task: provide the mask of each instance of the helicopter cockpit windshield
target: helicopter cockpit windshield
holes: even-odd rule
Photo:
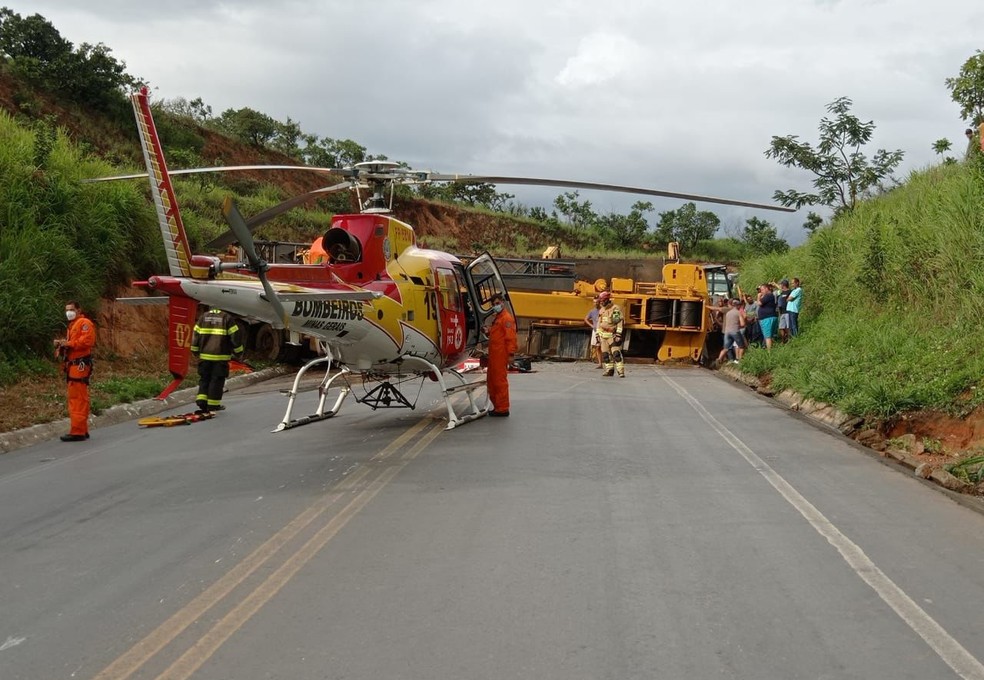
[[[332,263],[352,263],[362,261],[362,247],[360,241],[353,235],[340,227],[332,227],[326,233],[323,238],[322,246],[329,255]]]

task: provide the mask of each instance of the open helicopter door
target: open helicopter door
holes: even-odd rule
[[[454,363],[466,350],[466,342],[467,334],[465,313],[462,307],[461,290],[461,282],[460,278],[453,269],[439,266],[434,269],[435,280],[437,285],[436,298],[437,317],[440,337],[439,350],[445,363]]]
[[[499,270],[490,254],[486,252],[468,264],[464,271],[469,299],[476,315],[478,328],[484,329],[487,318],[494,314],[490,300],[497,293],[502,295],[511,313],[515,315],[507,290]],[[479,338],[480,342],[487,340],[483,329]]]

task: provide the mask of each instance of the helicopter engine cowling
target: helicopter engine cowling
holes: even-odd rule
[[[362,260],[362,245],[358,238],[345,229],[338,227],[331,227],[325,234],[322,241],[322,246],[329,255],[331,263],[338,264],[358,262]]]

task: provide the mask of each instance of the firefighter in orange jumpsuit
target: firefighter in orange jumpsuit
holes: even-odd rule
[[[508,378],[508,368],[517,350],[517,336],[515,319],[509,308],[505,306],[503,296],[496,293],[490,300],[495,316],[489,330],[487,378],[488,395],[494,409],[488,413],[490,417],[508,417],[510,413]]]
[[[89,383],[93,366],[91,353],[96,341],[96,330],[93,322],[84,315],[78,303],[70,300],[65,306],[66,319],[69,323],[66,337],[54,340],[57,355],[63,360],[64,370],[67,381],[68,409],[70,421],[70,432],[60,437],[61,441],[83,441],[89,438],[88,421],[90,410]]]

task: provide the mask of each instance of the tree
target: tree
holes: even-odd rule
[[[183,97],[178,97],[168,100],[163,100],[159,105],[162,110],[179,117],[187,118],[198,124],[205,124],[212,116],[212,108],[204,103],[201,97],[196,98],[190,101]]]
[[[494,184],[485,182],[481,183],[472,183],[450,182],[451,183],[427,184],[421,184],[416,187],[416,194],[426,199],[465,204],[471,206],[481,206],[494,211],[503,212],[514,195],[497,192]],[[516,208],[513,214],[523,209]]]
[[[834,118],[823,117],[819,126],[820,140],[816,149],[809,142],[800,142],[795,135],[773,136],[770,147],[765,152],[766,157],[773,158],[786,167],[797,167],[807,170],[815,175],[813,183],[817,193],[804,193],[791,189],[787,191],[776,190],[773,198],[784,206],[800,208],[806,205],[819,205],[831,207],[836,213],[853,210],[858,199],[867,195],[869,190],[879,188],[883,179],[890,178],[893,171],[903,159],[903,152],[879,149],[870,161],[860,150],[869,142],[875,129],[873,121],[863,122],[849,112],[853,103],[848,97],[841,97],[828,105],[827,110]]]
[[[978,49],[974,56],[970,57],[961,67],[959,75],[954,78],[947,78],[944,83],[951,92],[952,100],[961,107],[961,120],[969,120],[974,126],[984,122],[984,52]]]
[[[809,211],[807,218],[802,227],[811,234],[815,233],[823,224],[823,218],[818,214],[812,211]]]
[[[539,206],[535,206],[529,209],[529,217],[534,220],[544,223],[555,223],[557,220],[548,215],[545,209]]]
[[[674,241],[679,242],[683,252],[692,252],[696,247],[699,241],[713,238],[720,224],[720,220],[714,213],[707,211],[698,212],[694,203],[690,202],[685,204],[677,210],[673,210],[660,213],[660,220],[656,229],[656,239],[664,244]]]
[[[133,84],[133,78],[125,72],[125,64],[111,56],[111,50],[101,43],[94,45],[83,43],[77,50],[43,17],[37,14],[24,18],[6,8],[0,8],[0,54],[11,61],[14,71],[27,80],[59,94],[71,101],[107,111],[123,101],[123,88]]]
[[[783,239],[778,237],[776,228],[767,221],[754,217],[746,219],[746,225],[739,239],[753,255],[764,255],[774,253],[786,253],[789,249],[789,244]]]
[[[569,224],[576,229],[583,229],[596,223],[597,219],[596,213],[592,210],[590,200],[578,201],[579,193],[577,190],[572,192],[566,192],[556,197],[553,204],[557,212],[564,216]]]
[[[206,105],[201,97],[197,97],[189,102],[190,116],[201,124],[203,124],[212,118],[213,111],[211,105]]]
[[[952,148],[952,144],[947,138],[942,138],[933,143],[932,147],[935,153],[943,157],[943,162],[946,166],[957,162],[956,159],[950,156],[944,155]]]
[[[473,206],[480,205],[492,210],[498,210],[510,199],[515,197],[510,194],[497,192],[494,184],[486,183],[464,183],[452,182],[445,186],[448,198],[454,201]]]
[[[247,107],[238,110],[226,109],[215,122],[218,128],[246,143],[258,148],[262,148],[274,138],[278,130],[278,122],[271,117]]]
[[[614,248],[626,248],[639,247],[649,229],[649,225],[643,215],[644,212],[653,211],[653,203],[640,201],[633,204],[631,211],[628,215],[623,215],[613,212],[605,216],[598,217],[596,225],[598,232],[607,245]]]
[[[301,154],[298,143],[302,136],[302,132],[298,123],[289,117],[284,123],[275,120],[275,132],[270,144],[272,148],[292,157],[299,158]]]
[[[301,153],[301,157],[307,164],[319,167],[337,168],[351,166],[369,159],[367,148],[350,139],[340,140],[328,138],[320,139],[313,135],[302,135],[305,146]]]
[[[72,43],[62,37],[52,24],[39,14],[24,18],[5,7],[0,9],[0,54],[15,60],[26,59],[36,60],[39,64],[50,65],[72,52]]]
[[[59,69],[60,73],[61,89],[75,101],[99,109],[109,111],[114,104],[121,102],[124,87],[133,84],[133,79],[125,72],[125,63],[116,60],[111,54],[111,49],[101,43],[94,45],[84,43],[71,55],[63,58],[64,62]]]

